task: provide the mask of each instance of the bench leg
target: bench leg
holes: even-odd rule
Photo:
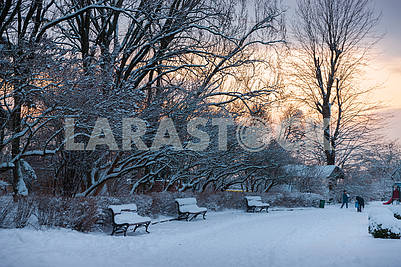
[[[116,228],[114,225],[113,228],[111,235],[112,237],[114,235]]]
[[[178,218],[178,220],[185,219],[187,221],[193,221],[191,220],[198,218],[196,217],[200,215],[201,213],[203,217],[203,219],[207,219],[205,218],[207,210],[206,212],[195,213],[191,214],[191,213],[180,214]]]
[[[189,215],[188,213],[181,213],[179,214],[177,219],[180,220],[184,220],[184,219],[188,221]]]
[[[195,213],[197,214],[193,214],[192,218],[188,221],[191,221],[197,217],[200,213]]]
[[[129,226],[127,225],[125,226],[123,226],[123,230],[124,236],[127,236],[127,231]]]
[[[203,218],[205,221],[206,217],[205,219],[206,212],[202,212],[198,213],[193,214],[192,218],[188,221],[192,221],[192,220],[197,218],[197,215],[198,217],[201,213]]]
[[[116,235],[118,231],[119,233],[120,231],[124,233],[124,237],[126,234],[126,232],[128,228],[128,226],[124,225],[120,226],[122,225],[114,225],[113,228],[111,235],[112,237],[115,233]]]
[[[146,223],[148,224],[136,224],[134,228],[133,232],[137,232],[136,231],[139,227],[143,226],[145,227],[145,231],[148,233],[150,233],[148,230],[148,228],[150,224],[151,223]],[[127,228],[128,230],[128,227]]]

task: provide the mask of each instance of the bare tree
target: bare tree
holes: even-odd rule
[[[388,179],[392,181],[399,181],[401,178],[401,149],[397,143],[392,142],[388,143],[377,144],[371,147],[371,149],[364,155],[363,160],[369,165],[368,169],[372,177],[379,179]]]
[[[298,100],[320,117],[319,121],[324,125],[322,130],[323,144],[319,146],[319,150],[324,156],[323,162],[329,165],[336,165],[343,166],[351,157],[352,151],[367,141],[375,128],[373,125],[376,121],[373,112],[376,108],[365,100],[369,89],[359,88],[357,80],[363,65],[367,62],[369,49],[377,42],[378,38],[374,34],[374,29],[380,19],[371,7],[369,0],[299,0],[297,12],[298,18],[294,27],[294,34],[297,41],[297,45],[294,52],[297,56],[293,65],[295,70],[294,81],[294,86],[297,91]]]
[[[210,115],[213,108],[224,108],[235,102],[244,104],[257,98],[272,94],[275,90],[274,85],[256,87],[251,90],[226,89],[222,86],[229,77],[235,76],[238,69],[263,61],[263,58],[253,57],[251,52],[257,47],[268,47],[283,42],[281,12],[275,1],[254,2],[255,6],[232,0],[219,2],[211,1],[125,1],[106,1],[108,8],[88,9],[73,20],[67,20],[57,25],[58,40],[70,47],[72,51],[81,55],[82,61],[81,65],[88,78],[93,77],[93,73],[101,73],[98,77],[105,83],[99,87],[91,86],[90,91],[96,92],[94,96],[85,93],[86,89],[82,89],[83,93],[94,108],[86,112],[87,116],[81,116],[77,120],[82,128],[97,116],[105,117],[114,122],[116,133],[121,127],[115,119],[124,116],[137,116],[147,121],[149,125],[145,143],[150,146],[160,120],[166,116],[173,118],[183,143],[185,143],[186,122],[195,116]],[[168,173],[165,169],[174,169],[171,162],[189,162],[175,160],[191,153],[176,154],[167,148],[159,151],[104,151],[94,157],[92,161],[93,165],[82,194],[87,195],[99,190],[108,180],[129,176],[139,176],[132,188],[132,193],[139,186],[155,179],[161,172]],[[90,1],[86,2],[71,0],[64,5],[57,6],[61,18],[72,9],[78,12],[94,4]],[[108,100],[98,103],[99,95]],[[203,155],[206,160],[212,154],[208,152]],[[253,13],[252,23],[248,17]]]
[[[69,94],[72,88],[69,78],[73,80],[74,66],[73,58],[66,56],[67,51],[56,43],[48,31],[57,24],[80,15],[83,11],[71,12],[62,17],[57,17],[55,13],[56,1],[51,0],[13,1],[7,1],[0,2],[0,86],[1,90],[0,99],[1,114],[0,137],[0,150],[3,154],[1,166],[1,171],[12,170],[12,181],[15,199],[28,193],[24,179],[34,171],[26,159],[30,157],[39,157],[56,154],[62,147],[62,142],[55,145],[55,141],[62,132],[59,122],[61,118],[67,114],[69,98],[60,96]],[[97,4],[87,8],[100,8]]]
[[[54,112],[58,109],[56,105],[44,106],[42,97],[55,85],[48,80],[46,69],[52,67],[53,50],[49,49],[52,45],[45,40],[41,43],[35,43],[34,40],[41,26],[47,18],[47,12],[52,5],[52,1],[3,1],[0,7],[0,32],[1,44],[0,53],[2,58],[0,79],[2,92],[0,98],[3,117],[1,128],[1,137],[0,150],[10,152],[2,163],[3,170],[12,169],[13,177],[13,184],[15,196],[27,194],[24,178],[27,170],[32,171],[31,167],[23,158],[36,155],[42,155],[55,152],[55,150],[46,149],[46,145],[40,150],[31,151],[34,134],[54,119]]]
[[[238,150],[235,146],[229,153],[216,153],[209,150],[199,153],[192,151],[177,152],[166,146],[156,151],[146,150],[111,150],[106,147],[98,147],[92,151],[68,151],[63,148],[64,141],[61,135],[64,131],[61,118],[72,117],[76,119],[76,142],[87,142],[96,118],[103,117],[110,121],[117,140],[121,141],[121,117],[139,117],[149,122],[148,130],[143,139],[147,145],[151,144],[161,118],[168,117],[173,118],[184,145],[190,139],[186,131],[186,121],[197,116],[215,116],[220,109],[226,115],[231,115],[227,107],[236,103],[247,106],[253,101],[273,94],[277,87],[273,84],[262,84],[246,90],[228,89],[223,86],[230,77],[235,77],[239,67],[253,68],[255,64],[263,62],[263,58],[252,54],[258,48],[267,48],[284,42],[281,16],[282,12],[275,1],[255,1],[248,3],[238,0],[217,1],[205,0],[158,0],[154,1],[134,0],[79,1],[75,0],[44,1],[6,1],[1,5],[0,24],[2,61],[1,76],[1,124],[2,171],[12,169],[14,177],[13,183],[16,196],[26,194],[24,173],[33,173],[25,158],[52,155],[55,176],[58,180],[53,185],[59,186],[65,182],[72,185],[63,185],[64,189],[53,191],[69,195],[86,195],[99,193],[109,180],[135,177],[131,192],[135,191],[141,184],[151,184],[157,177],[188,177],[188,182],[181,188],[203,188],[213,182],[216,188],[227,188],[227,177],[246,167],[246,153],[239,155],[233,167],[225,168]],[[213,174],[213,157],[221,163]],[[197,179],[204,176],[207,171],[211,180]]]

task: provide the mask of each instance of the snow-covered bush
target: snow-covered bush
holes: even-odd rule
[[[209,209],[209,210],[218,211],[225,209],[246,209],[246,204],[244,198],[245,194],[240,192],[203,192],[198,197],[198,204]]]
[[[6,220],[12,208],[12,200],[11,198],[3,197],[1,198],[0,199],[0,228],[6,228],[7,226]]]
[[[9,185],[7,182],[0,180],[0,190],[2,190],[6,191],[6,190]]]
[[[401,225],[399,221],[394,218],[393,213],[389,209],[385,208],[374,208],[369,211],[369,225],[368,230],[371,235],[376,238],[400,239],[401,231]]]
[[[388,208],[393,212],[395,218],[399,220],[401,220],[401,205],[393,205]]]
[[[17,210],[16,215],[14,219],[15,227],[18,228],[23,228],[27,225],[30,218],[33,213],[35,208],[34,205],[34,200],[31,198],[22,198],[18,200],[17,206]]]
[[[11,197],[5,196],[0,198],[0,227],[5,228],[21,228],[25,227],[28,223],[31,216],[34,212],[35,208],[35,204],[33,198],[29,197],[20,198],[17,202],[14,202]]]
[[[98,219],[98,210],[95,198],[54,198],[42,197],[36,199],[37,207],[36,216],[37,216],[39,225],[53,227],[59,227],[68,228],[83,232],[91,231]]]
[[[268,195],[265,197],[265,201],[269,203],[271,206],[290,207],[316,207],[318,206],[321,199],[325,199],[322,195],[311,193],[289,192],[282,192],[284,193],[280,193],[273,195]]]
[[[25,227],[28,223],[38,227],[42,226],[47,227],[59,227],[72,229],[83,232],[94,231],[108,231],[111,225],[111,215],[108,210],[108,206],[114,204],[120,204],[135,203],[138,207],[138,214],[144,216],[155,218],[161,215],[173,217],[177,217],[177,208],[175,202],[175,198],[186,197],[196,197],[199,206],[207,208],[212,211],[220,211],[226,209],[235,209],[246,210],[245,195],[260,195],[264,201],[273,206],[295,207],[308,206],[317,206],[322,196],[315,194],[294,192],[280,193],[253,193],[231,192],[205,192],[201,193],[189,192],[157,192],[159,193],[142,194],[138,194],[121,197],[109,197],[105,196],[65,198],[48,196],[31,196],[22,199],[17,203],[13,202],[11,197],[7,196],[0,197],[0,227],[6,228]]]
[[[175,203],[175,198],[184,197],[191,197],[194,195],[190,193],[165,192],[161,192],[159,193],[154,193],[150,194],[151,198],[151,206],[149,211],[150,213],[149,215],[155,217],[159,215],[172,216],[176,216],[177,214],[177,207]]]

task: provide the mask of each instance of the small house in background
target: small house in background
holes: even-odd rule
[[[330,165],[320,166],[314,165],[310,166],[306,165],[287,165],[283,167],[284,169],[284,173],[288,176],[292,178],[291,180],[292,182],[290,186],[296,186],[299,191],[303,192],[320,193],[327,194],[334,191],[335,187],[339,184],[342,183],[345,177],[343,170],[339,167],[335,165]]]

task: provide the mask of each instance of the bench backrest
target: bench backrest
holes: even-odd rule
[[[245,198],[248,202],[251,201],[256,201],[260,202],[262,201],[261,196],[245,196]]]
[[[124,211],[133,212],[137,212],[137,208],[136,204],[124,204],[120,205],[111,205],[107,207],[112,210],[114,214],[118,214],[124,212]]]
[[[194,206],[192,205],[197,205],[197,201],[196,198],[179,198],[175,199],[179,206],[184,206],[189,205]]]

